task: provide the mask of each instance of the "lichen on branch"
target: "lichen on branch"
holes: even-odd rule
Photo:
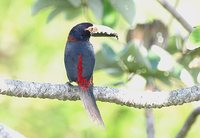
[[[98,101],[114,103],[131,107],[140,108],[158,108],[176,105],[180,105],[182,104],[200,100],[200,85],[194,85],[194,86],[186,88],[171,91],[153,92],[154,93],[148,92],[135,92],[134,89],[129,91],[124,88],[118,88],[104,87],[98,86],[94,87],[94,95]],[[42,99],[49,98],[47,99],[69,100],[74,101],[79,99],[78,91],[80,91],[79,87],[66,84],[53,84],[49,83],[29,82],[17,80],[12,80],[0,78],[0,94],[5,95],[19,97],[42,98]]]

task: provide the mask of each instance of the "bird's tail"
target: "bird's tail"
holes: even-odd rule
[[[80,98],[83,103],[85,108],[93,122],[94,122],[99,125],[102,125],[104,128],[104,123],[101,116],[100,112],[97,106],[95,98],[93,94],[93,85],[92,85],[85,91],[81,90],[79,96],[80,94]]]

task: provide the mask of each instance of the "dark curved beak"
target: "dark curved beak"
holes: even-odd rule
[[[86,30],[90,32],[91,36],[98,37],[116,37],[118,40],[118,35],[112,28],[105,26],[101,25],[97,25],[93,24],[95,25],[89,27],[84,30]]]

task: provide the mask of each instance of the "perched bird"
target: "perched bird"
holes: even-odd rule
[[[79,94],[80,98],[83,103],[85,108],[89,115],[92,120],[93,121],[99,125],[105,126],[101,116],[98,108],[96,102],[95,98],[93,94],[93,72],[95,64],[95,56],[94,52],[93,47],[89,40],[91,35],[92,36],[112,36],[118,38],[117,32],[116,34],[115,31],[108,27],[101,25],[94,25],[90,23],[80,23],[73,27],[70,32],[66,44],[65,52],[64,57],[64,61],[69,83],[74,82],[76,82],[80,88],[80,92]]]

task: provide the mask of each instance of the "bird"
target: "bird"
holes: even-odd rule
[[[102,25],[98,25],[87,22],[83,22],[76,25],[70,30],[67,40],[65,48],[64,57],[64,62],[67,76],[69,81],[70,86],[72,82],[76,82],[78,85],[80,92],[79,90],[79,95],[82,102],[91,119],[94,123],[98,125],[105,126],[99,110],[97,106],[95,98],[93,92],[93,74],[95,63],[95,55],[93,47],[89,40],[91,36],[98,37],[104,36],[107,37],[116,37],[118,40],[118,36],[117,34],[114,30],[109,27]]]

